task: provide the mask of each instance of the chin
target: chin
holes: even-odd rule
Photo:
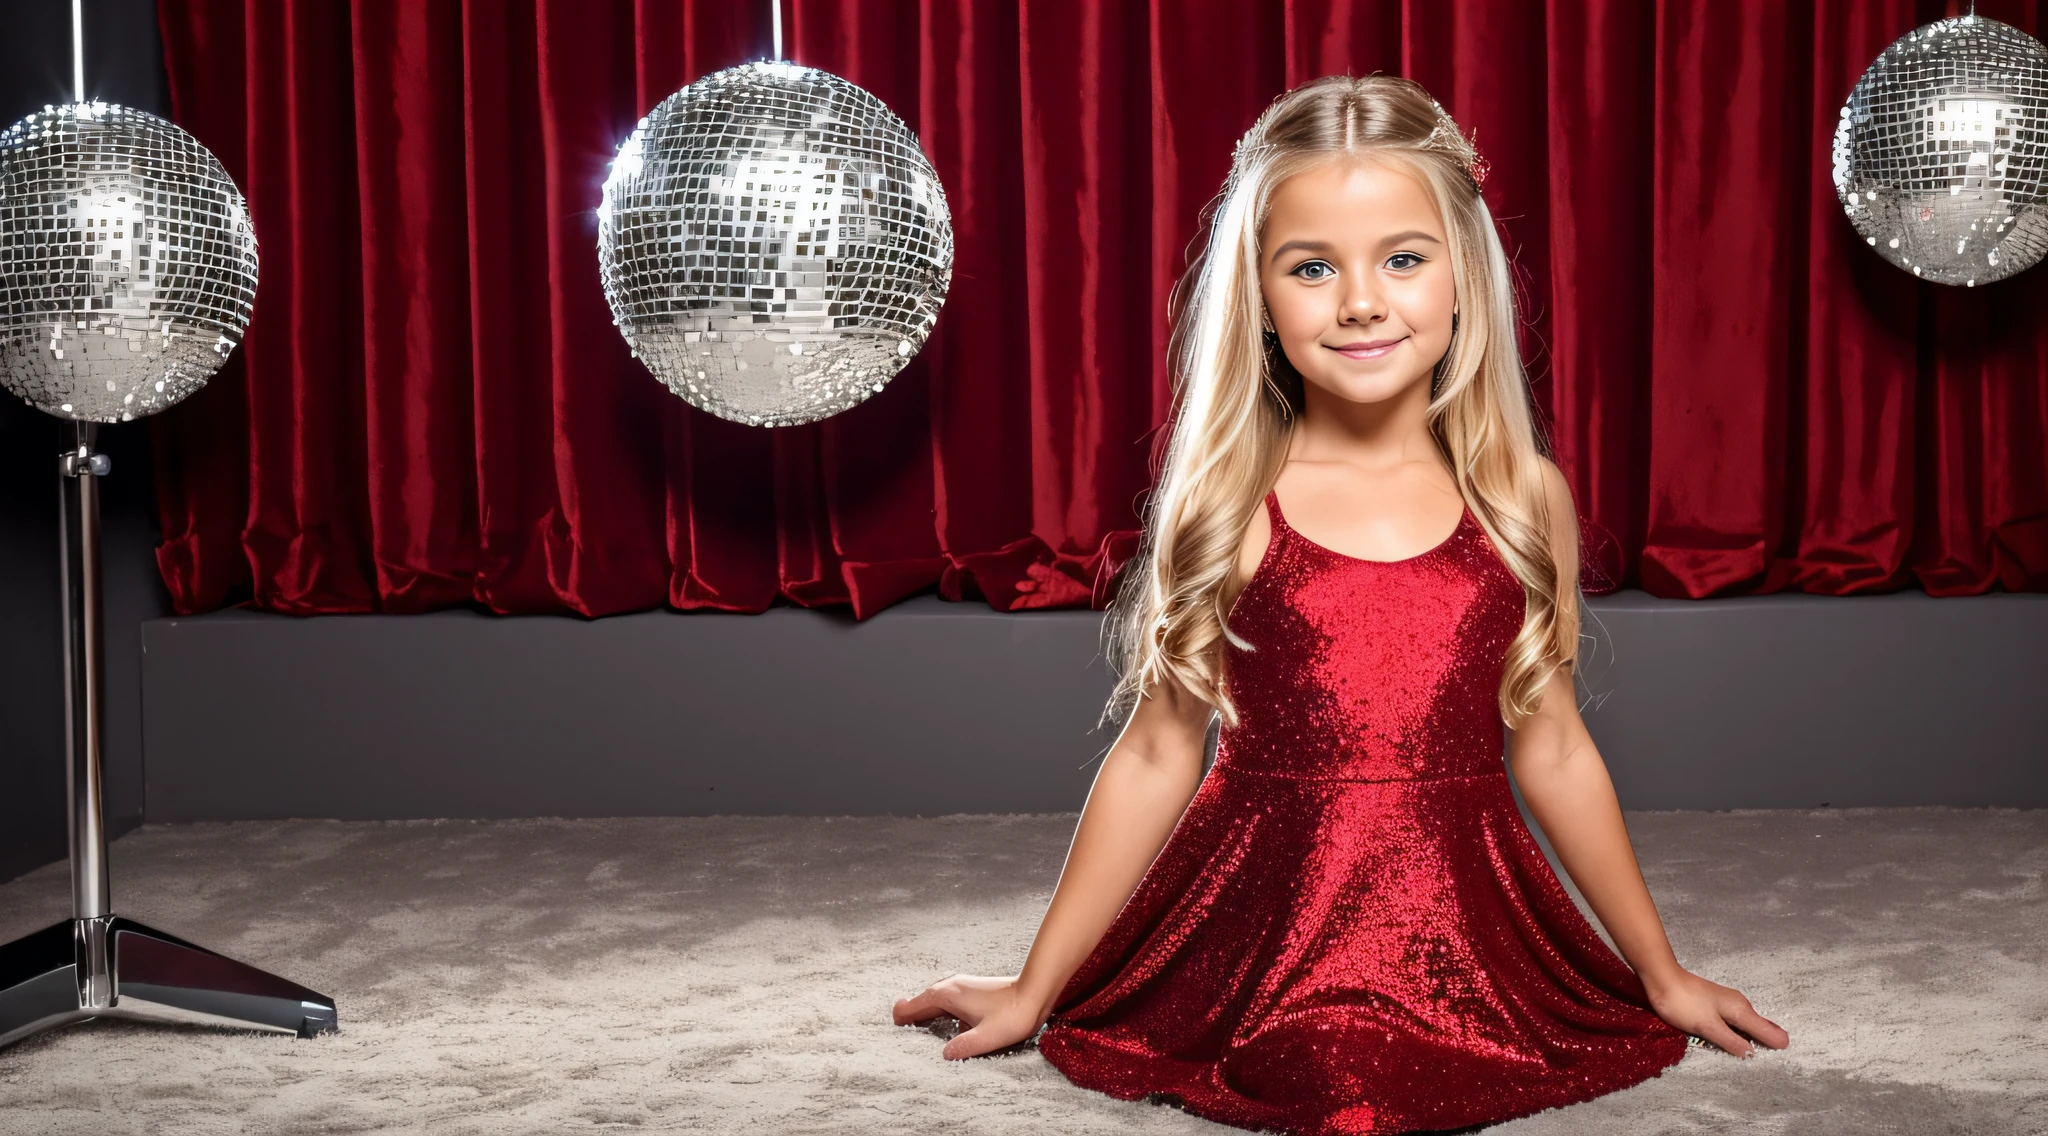
[[[1394,380],[1379,376],[1364,378],[1353,376],[1333,377],[1313,382],[1333,396],[1357,403],[1376,403],[1391,400],[1418,383],[1427,384],[1427,376],[1412,376]]]

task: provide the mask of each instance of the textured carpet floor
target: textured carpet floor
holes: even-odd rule
[[[73,1026],[0,1049],[0,1130],[11,1133],[420,1132],[466,1134],[611,1130],[776,1133],[1220,1133],[1233,1131],[1165,1105],[1118,1101],[1071,1086],[1030,1047],[965,1063],[939,1059],[939,1030],[891,1024],[890,1002],[950,972],[1011,973],[1021,963],[1072,836],[1074,815],[939,818],[755,818],[355,823],[304,821],[144,828],[113,846],[115,912],[269,968],[337,999],[342,1031],[310,1040],[107,1021]],[[1660,1077],[1611,1096],[1487,1129],[1502,1136],[1744,1134],[2032,1134],[2048,1132],[2048,811],[1890,809],[1628,814],[1641,861],[1684,964],[1745,991],[1794,1041],[1749,1061],[1697,1050]],[[68,878],[59,864],[0,887],[0,940],[68,916]]]

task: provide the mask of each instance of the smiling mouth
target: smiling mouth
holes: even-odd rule
[[[1349,358],[1358,360],[1378,358],[1386,355],[1405,341],[1406,337],[1372,347],[1368,347],[1362,344],[1330,349]]]

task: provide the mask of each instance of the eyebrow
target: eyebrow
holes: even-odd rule
[[[1297,249],[1312,251],[1327,251],[1332,247],[1328,242],[1307,240],[1292,240],[1284,243],[1274,250],[1269,262],[1277,261],[1284,253]],[[1381,241],[1382,247],[1414,240],[1418,240],[1441,244],[1442,242],[1430,234],[1415,230],[1389,235]]]

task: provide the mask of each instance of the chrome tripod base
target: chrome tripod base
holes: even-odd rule
[[[303,1038],[337,1029],[334,1001],[279,977],[123,917],[111,916],[65,920],[0,947],[0,1047],[48,1029],[95,1018],[120,1018],[294,1034]]]
[[[70,814],[69,836],[73,918],[0,946],[0,1047],[60,1025],[101,1017],[184,1023],[311,1036],[337,1028],[333,1000],[269,973],[110,913],[107,843],[102,801],[103,669],[98,479],[111,471],[109,458],[95,449],[96,425],[73,421],[68,446],[59,456],[62,599]]]

